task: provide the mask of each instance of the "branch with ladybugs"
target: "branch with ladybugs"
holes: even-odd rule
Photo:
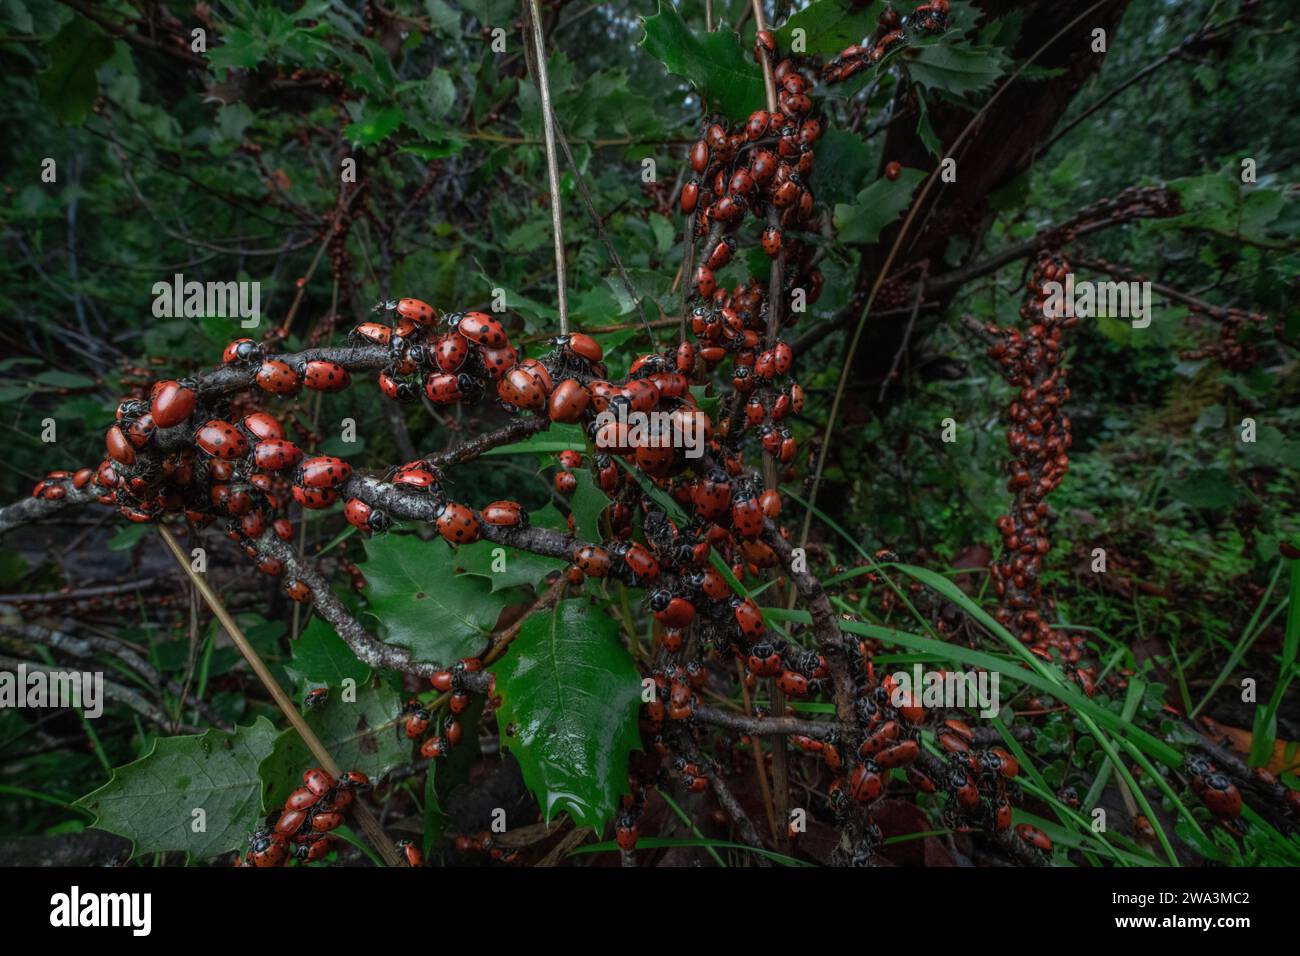
[[[228,344],[219,367],[195,378],[159,380],[146,394],[123,399],[105,433],[105,458],[95,466],[47,474],[28,500],[0,509],[0,533],[72,506],[105,505],[131,523],[219,527],[295,602],[313,606],[364,664],[426,680],[440,698],[394,714],[424,761],[444,760],[463,739],[458,719],[475,695],[495,701],[495,686],[483,668],[509,653],[517,625],[496,633],[479,657],[428,663],[370,633],[331,590],[326,575],[294,547],[293,509],[340,512],[363,535],[384,535],[403,525],[428,527],[455,549],[483,540],[566,562],[529,611],[553,604],[591,578],[643,589],[656,643],[642,674],[657,691],[639,710],[644,752],[633,758],[615,837],[625,855],[636,851],[648,791],[667,780],[694,794],[711,789],[743,840],[757,847],[766,843],[729,785],[710,735],[720,731],[753,746],[766,782],[761,740],[785,741],[826,768],[826,811],[841,835],[831,859],[844,865],[870,865],[884,838],[871,813],[891,790],[943,795],[942,820],[952,830],[976,833],[1022,864],[1044,865],[1053,843],[1039,827],[1011,822],[1022,795],[1019,761],[999,740],[904,695],[872,662],[879,646],[848,631],[822,578],[808,570],[806,548],[781,521],[786,505],[780,485],[797,477],[798,442],[790,426],[806,401],[787,331],[825,285],[812,237],[824,226],[810,184],[823,127],[809,94],[816,83],[841,83],[908,42],[891,9],[874,44],[848,47],[824,66],[807,57],[779,57],[773,33],[760,28],[754,52],[768,81],[769,103],[738,124],[712,119],[689,150],[690,171],[679,195],[686,239],[685,298],[679,341],[637,356],[625,376],[612,379],[598,340],[580,331],[558,335],[531,357],[511,339],[515,325],[505,314],[445,309],[410,295],[383,304],[340,345],[285,354],[249,337]],[[1072,676],[1089,696],[1100,677],[1080,638],[1052,629],[1040,582],[1049,544],[1046,500],[1066,471],[1070,438],[1062,336],[1074,322],[1045,315],[1043,284],[1070,271],[1059,247],[1094,221],[1173,214],[1145,191],[1072,220],[1068,230],[1045,233],[1021,314],[1027,331],[986,327],[990,356],[1021,395],[1008,411],[1011,509],[998,523],[1005,549],[992,568],[1001,621],[1034,655],[1067,661]],[[495,402],[510,416],[508,423],[443,452],[368,473],[337,456],[304,454],[272,403],[306,392],[339,392],[371,381],[388,402],[470,407]],[[599,541],[532,524],[519,501],[454,497],[448,475],[460,465],[548,430],[555,423],[582,427],[586,445],[559,452],[553,487],[562,499],[575,494],[581,469],[608,498]],[[355,770],[338,778],[315,766],[239,861],[258,867],[316,860],[369,780]],[[1241,793],[1220,766],[1204,759],[1189,768],[1208,808],[1228,822],[1242,814]],[[725,290],[715,274],[752,247],[771,259],[770,273]],[[807,621],[782,629],[749,592],[765,584],[807,613]],[[908,28],[920,36],[945,29],[949,4],[935,0],[914,11]],[[704,702],[711,685],[745,698],[743,717]],[[512,860],[483,835],[462,836],[456,845]],[[624,423],[632,415],[662,415],[664,432],[636,431]],[[832,712],[811,720],[787,705],[829,700]],[[701,455],[661,438],[703,434]],[[421,865],[421,851],[408,842],[398,846],[407,864]],[[760,686],[767,690],[769,713],[749,705]],[[451,718],[436,734],[431,712],[443,706]],[[783,846],[799,831],[773,834]]]

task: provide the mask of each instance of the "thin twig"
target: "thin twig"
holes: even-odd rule
[[[528,0],[535,53],[534,62],[534,74],[542,106],[551,206],[551,212],[556,264],[557,298],[560,335],[568,335],[568,311],[565,257],[561,201],[554,121],[546,61],[545,44],[538,0]]]

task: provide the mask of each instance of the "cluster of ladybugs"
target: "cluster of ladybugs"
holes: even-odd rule
[[[1018,390],[1009,407],[1007,440],[1012,457],[1008,465],[1008,486],[1014,497],[1012,508],[996,522],[1003,541],[1003,552],[990,568],[995,591],[1002,604],[996,615],[1032,652],[1050,661],[1057,655],[1087,695],[1095,692],[1096,666],[1083,662],[1087,644],[1081,634],[1068,635],[1049,626],[1041,585],[1042,562],[1049,549],[1047,496],[1059,485],[1067,470],[1071,440],[1070,421],[1062,409],[1070,395],[1064,365],[1063,332],[1078,323],[1074,315],[1054,315],[1044,308],[1048,295],[1045,283],[1063,282],[1071,266],[1061,255],[1047,250],[1039,254],[1020,313],[1026,330],[988,326],[984,330],[995,339],[987,352],[998,364],[1005,379]]]
[[[355,770],[346,771],[336,780],[322,768],[311,768],[303,773],[303,785],[290,794],[282,809],[254,832],[247,853],[236,857],[235,866],[276,867],[286,864],[292,858],[304,863],[318,861],[327,855],[333,844],[331,832],[343,824],[347,812],[356,800],[357,791],[370,788],[370,780],[365,774]]]
[[[824,279],[820,271],[810,265],[813,247],[785,234],[790,230],[807,227],[814,215],[815,200],[809,185],[814,163],[814,145],[824,131],[820,120],[810,115],[814,106],[808,94],[814,84],[789,57],[778,62],[773,72],[779,90],[777,111],[755,110],[741,127],[729,129],[720,122],[710,123],[703,137],[692,146],[689,157],[694,176],[683,185],[679,201],[682,212],[691,217],[695,236],[705,238],[703,258],[692,276],[695,292],[704,301],[713,300],[718,289],[715,273],[730,263],[738,249],[734,231],[749,211],[764,222],[760,246],[771,259],[784,253],[785,270],[783,294],[789,299],[795,288],[803,288],[810,303],[819,297]],[[755,44],[775,57],[772,35],[764,30]],[[782,315],[791,316],[794,311],[786,307]]]
[[[860,44],[850,45],[825,64],[823,71],[823,81],[829,84],[846,81],[864,68],[879,64],[889,52],[908,43],[908,30],[921,35],[941,33],[948,28],[949,0],[930,0],[914,10],[907,18],[903,18],[892,5],[887,5],[879,16],[877,38],[874,44],[865,40]]]
[[[407,738],[413,741],[420,741],[420,755],[428,760],[447,756],[451,748],[460,743],[463,735],[463,729],[458,717],[470,705],[469,676],[482,672],[482,662],[476,658],[466,658],[457,662],[448,669],[436,672],[431,678],[431,685],[441,693],[449,694],[448,707],[452,717],[444,726],[442,734],[427,735],[434,716],[418,699],[409,700],[401,712],[402,727]],[[485,686],[489,700],[495,700],[495,675],[488,673]]]

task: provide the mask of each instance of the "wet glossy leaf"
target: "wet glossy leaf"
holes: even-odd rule
[[[618,639],[618,624],[583,600],[567,600],[548,611],[532,614],[524,623],[508,654],[492,668],[502,700],[497,716],[502,746],[510,750],[520,763],[527,784],[537,798],[548,821],[556,812],[566,812],[579,824],[602,828],[616,811],[620,795],[626,790],[629,752],[640,747],[637,723],[641,676]]]

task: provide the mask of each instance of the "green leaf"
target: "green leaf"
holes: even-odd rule
[[[556,454],[567,449],[582,449],[585,445],[585,437],[581,427],[573,424],[553,423],[546,431],[538,433],[522,441],[490,449],[484,453],[483,457],[534,453],[545,454]]]
[[[873,31],[884,3],[879,0],[863,5],[851,0],[817,0],[795,14],[775,34],[779,56],[792,51],[794,30],[803,29],[805,49],[799,52],[810,54],[836,54],[848,46],[859,42]]]
[[[143,537],[151,532],[152,528],[147,524],[130,524],[120,529],[106,544],[106,548],[111,551],[124,551],[132,549]]]
[[[564,569],[568,563],[560,559],[546,557],[484,540],[460,547],[457,553],[457,563],[460,568],[460,573],[480,576],[490,582],[492,591],[524,585],[533,586],[554,571]],[[504,569],[494,571],[494,553],[499,547],[504,550]]]
[[[905,167],[896,181],[880,178],[860,192],[852,205],[836,204],[834,212],[834,220],[840,242],[869,244],[878,241],[881,232],[899,217],[909,206],[913,192],[925,175],[922,171]]]
[[[395,766],[409,762],[412,754],[412,743],[398,727],[402,700],[390,687],[361,685],[357,689],[354,701],[345,700],[342,692],[335,688],[326,700],[307,711],[304,718],[342,770],[360,770],[376,782]],[[280,733],[258,767],[259,778],[266,789],[264,808],[268,809],[282,805],[292,791],[302,785],[302,772],[319,764],[295,730],[291,728]]]
[[[601,829],[616,811],[621,794],[626,790],[629,752],[640,747],[637,722],[641,677],[618,639],[618,625],[601,611],[576,598],[527,617],[507,655],[492,668],[502,703],[496,715],[503,747],[509,749],[520,763],[526,784],[536,796],[548,822],[559,811],[569,812],[575,823]]]
[[[826,131],[817,142],[817,164],[814,168],[812,186],[818,199],[829,204],[851,202],[861,188],[874,162],[873,154],[861,137],[845,129],[833,128]]]
[[[50,67],[36,77],[36,81],[42,102],[65,124],[76,126],[84,121],[99,93],[95,70],[113,54],[114,42],[84,17],[74,16],[45,47],[50,59]]]
[[[603,540],[599,518],[610,503],[610,499],[596,485],[589,469],[584,468],[575,472],[577,486],[569,502],[574,517],[575,535],[581,540],[595,542]]]
[[[301,635],[293,644],[292,655],[292,667],[308,681],[333,687],[339,687],[346,678],[362,684],[370,677],[370,668],[358,659],[346,643],[327,622],[320,618],[313,618]]]
[[[1224,471],[1217,469],[1200,469],[1189,474],[1187,478],[1170,486],[1170,492],[1179,500],[1195,508],[1211,510],[1226,508],[1235,504],[1239,496],[1238,488]]]
[[[222,44],[209,51],[209,59],[214,68],[223,68],[236,67],[250,70],[256,67],[267,54],[270,46],[262,39],[254,36],[246,30],[235,28],[221,34]]]
[[[261,787],[257,766],[271,753],[277,730],[264,716],[251,725],[229,733],[214,729],[203,734],[156,739],[150,751],[140,759],[114,770],[110,782],[75,802],[96,815],[94,826],[132,840],[134,855],[181,850],[200,860],[243,847],[262,815]],[[195,810],[202,810],[203,827],[198,833]]]
[[[345,136],[355,145],[366,146],[381,142],[394,132],[402,124],[404,117],[403,111],[398,107],[389,107],[369,115],[363,120],[350,124],[345,131]]]
[[[999,48],[991,47],[979,47],[953,43],[941,43],[904,49],[901,59],[913,81],[926,88],[958,96],[988,90],[1007,69],[1009,61]]]
[[[763,108],[766,102],[762,76],[759,66],[742,50],[738,35],[726,28],[710,33],[689,28],[673,5],[660,0],[658,14],[642,20],[646,35],[640,45],[664,64],[668,71],[689,81],[708,104],[734,121],[742,120],[755,110]]]
[[[369,612],[380,620],[387,632],[387,642],[410,649],[416,661],[445,664],[480,653],[491,628],[513,595],[507,590],[494,590],[480,576],[455,573],[461,559],[442,538],[425,542],[413,536],[390,534],[365,541],[368,559],[362,569],[367,582],[366,593],[370,603]]]

